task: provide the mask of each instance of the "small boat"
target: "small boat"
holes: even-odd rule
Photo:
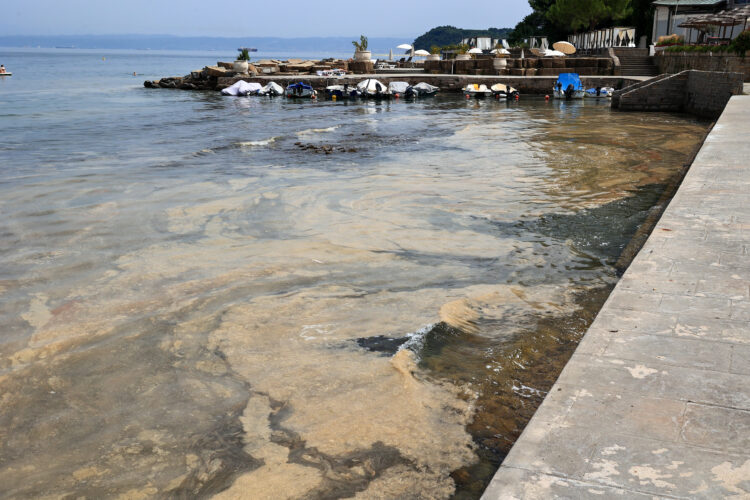
[[[3,73],[0,73],[0,77],[5,76],[12,76],[12,72],[7,72]]]
[[[229,87],[221,90],[222,95],[235,96],[242,96],[257,95],[262,87],[259,83],[251,82],[247,82],[243,80],[239,80]]]
[[[292,84],[288,85],[285,90],[285,96],[289,98],[310,98],[314,96],[315,92],[312,86],[309,85],[302,82]]]
[[[396,69],[398,65],[391,63],[390,63],[383,61],[381,61],[376,64],[375,69],[378,70],[389,70]]]
[[[341,85],[333,85],[326,87],[325,92],[327,98],[333,98],[334,96],[337,98],[355,98],[361,95],[359,91],[355,86],[351,86],[348,84]]]
[[[479,98],[490,96],[493,94],[492,90],[488,89],[485,84],[468,84],[464,89],[464,95],[468,98],[474,97]]]
[[[332,68],[334,69],[321,70],[317,70],[316,73],[318,76],[333,77],[338,77],[346,75],[346,71],[342,69],[338,68]]]
[[[561,73],[558,77],[558,79],[553,88],[553,94],[555,98],[564,99],[580,99],[584,98],[585,90],[578,74],[576,73]]]
[[[273,96],[280,96],[284,94],[284,89],[279,85],[274,82],[270,82],[264,86],[258,91],[258,95],[275,97]]]
[[[505,84],[499,83],[492,86],[491,89],[494,97],[499,100],[511,99],[515,99],[519,94],[518,90]]]
[[[585,95],[586,98],[591,98],[602,99],[611,98],[615,88],[609,87],[597,87],[595,88],[587,89]]]
[[[398,81],[390,82],[388,86],[388,91],[396,97],[405,96],[409,88],[411,87],[408,82]]]
[[[357,89],[363,97],[376,98],[390,98],[391,94],[387,87],[376,79],[366,79],[357,84]]]
[[[431,85],[425,82],[421,82],[407,89],[406,94],[407,97],[422,97],[433,96],[439,91],[439,87]]]

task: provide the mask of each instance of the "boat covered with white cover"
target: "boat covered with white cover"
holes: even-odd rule
[[[439,91],[439,87],[431,85],[425,82],[421,82],[407,89],[407,96],[433,96]]]
[[[499,99],[499,100],[511,98],[511,99],[515,99],[519,94],[518,90],[512,87],[501,83],[499,83],[492,86],[491,90],[495,98]]]
[[[558,77],[558,79],[553,88],[554,97],[562,99],[583,99],[585,95],[585,90],[578,73],[561,73]]]
[[[585,97],[590,98],[602,99],[611,98],[614,91],[614,87],[597,87],[595,88],[591,88],[586,90]]]
[[[278,84],[274,82],[269,82],[268,84],[262,87],[258,93],[259,95],[268,96],[280,96],[284,94],[284,89]]]
[[[242,96],[255,95],[260,91],[262,87],[259,83],[255,83],[247,82],[243,80],[240,80],[235,83],[229,87],[222,89],[221,93],[224,95],[233,96]]]
[[[474,97],[478,98],[490,96],[493,94],[492,90],[488,89],[485,84],[475,84],[469,84],[463,89],[464,95],[468,98]]]
[[[388,90],[395,95],[405,95],[410,86],[408,82],[398,81],[390,82],[388,86]]]
[[[387,98],[391,96],[391,93],[387,87],[379,81],[375,79],[366,79],[357,84],[357,89],[361,92],[362,96],[374,98]]]

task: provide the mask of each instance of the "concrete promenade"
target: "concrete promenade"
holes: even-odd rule
[[[695,498],[750,498],[750,260],[750,132],[750,96],[734,96],[729,103],[704,144],[677,193],[644,246],[614,290],[557,381],[496,474],[482,499]]]

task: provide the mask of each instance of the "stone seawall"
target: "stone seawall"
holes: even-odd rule
[[[488,85],[498,83],[503,83],[518,89],[521,94],[543,95],[550,94],[557,77],[524,77],[502,76],[468,75],[439,75],[418,73],[420,74],[392,74],[354,75],[336,78],[324,77],[267,77],[219,78],[217,89],[226,88],[240,79],[250,82],[258,82],[262,84],[273,81],[283,86],[298,81],[305,81],[321,92],[326,86],[344,84],[355,85],[365,79],[370,78],[377,79],[386,85],[392,81],[405,81],[411,84],[415,84],[423,81],[439,87],[443,92],[458,92],[471,83],[484,83]],[[582,81],[587,88],[599,86],[624,86],[637,82],[637,79],[623,77],[581,76]]]
[[[704,118],[718,118],[731,96],[741,94],[743,90],[742,74],[736,73],[729,73],[689,70],[673,75],[662,75],[647,82],[642,82],[615,92],[612,101],[612,107],[624,111],[651,111],[688,112]]]
[[[728,54],[718,53],[683,53],[661,52],[655,57],[655,61],[659,69],[660,73],[666,73],[673,74],[692,69],[694,70],[741,73],[745,82],[750,82],[750,55],[743,57]]]
[[[508,76],[556,76],[562,72],[574,72],[587,75],[612,76],[614,71],[614,60],[609,57],[529,57],[525,58],[505,58],[506,68],[495,68],[495,59],[489,58],[480,58],[468,60],[455,60],[425,61],[424,68],[425,73],[442,74],[485,75]]]
[[[544,95],[551,94],[557,75],[550,77],[531,77],[435,74],[413,73],[411,74],[387,74],[349,75],[342,77],[326,77],[306,75],[298,76],[263,76],[225,77],[202,79],[193,79],[189,77],[176,77],[153,81],[144,82],[145,87],[160,88],[170,88],[188,90],[221,90],[240,80],[259,83],[263,85],[273,81],[284,87],[289,84],[301,81],[308,83],[321,93],[329,85],[339,85],[344,84],[355,85],[365,79],[374,78],[387,85],[390,81],[405,81],[411,84],[425,82],[440,87],[442,92],[458,92],[470,83],[483,83],[489,85],[503,83],[518,89],[522,95]],[[581,79],[586,87],[609,86],[617,88],[634,84],[643,80],[635,77],[593,76],[582,75]]]
[[[705,141],[677,192],[644,245],[611,294],[558,379],[501,466],[483,496],[484,500],[512,499],[687,498],[750,498],[750,254],[750,206],[746,201],[750,178],[747,160],[750,155],[750,143],[744,138],[750,106],[750,96],[733,96]]]

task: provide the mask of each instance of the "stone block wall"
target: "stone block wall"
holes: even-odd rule
[[[581,75],[594,76],[598,75],[605,76],[613,75],[614,63],[611,58],[603,57],[545,58],[532,57],[523,59],[517,58],[507,58],[507,69],[495,69],[491,58],[481,58],[469,60],[461,60],[425,61],[424,67],[425,73],[436,74],[462,74],[485,75],[500,75],[507,74],[517,76],[556,76],[564,72],[575,72]]]
[[[712,72],[689,70],[673,75],[663,75],[654,79],[631,86],[615,92],[612,101],[612,107],[626,111],[656,111],[687,112],[706,118],[717,118],[723,110],[731,95],[741,94],[743,89],[742,75],[738,73]]]
[[[685,101],[684,106],[686,111],[701,116],[713,118],[719,116],[732,95],[743,94],[743,76],[739,73],[696,71],[691,71],[687,84]]]
[[[661,52],[655,57],[655,61],[659,69],[660,73],[666,73],[675,74],[687,70],[695,70],[721,72],[731,72],[742,73],[744,82],[750,82],[750,55],[746,55],[744,58],[736,55],[707,53],[683,53]]]

